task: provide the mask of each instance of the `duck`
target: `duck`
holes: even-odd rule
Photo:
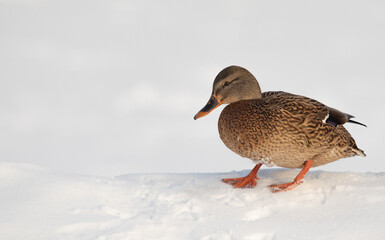
[[[247,176],[238,178],[230,178],[222,179],[223,182],[231,185],[236,188],[254,188],[257,184],[257,174],[262,165],[270,167],[275,166],[294,169],[302,169],[292,182],[280,184],[273,184],[268,186],[273,193],[291,190],[303,182],[305,176],[310,168],[327,164],[343,158],[358,156],[366,156],[363,150],[358,148],[356,142],[344,126],[345,123],[352,123],[367,126],[362,123],[353,120],[354,116],[350,115],[310,98],[281,91],[270,91],[262,93],[259,83],[253,74],[243,67],[233,65],[225,68],[215,77],[210,98],[206,105],[194,116],[195,120],[205,116],[222,104],[228,104],[221,112],[218,122],[218,129],[220,138],[229,149],[242,157],[251,159],[256,165]]]

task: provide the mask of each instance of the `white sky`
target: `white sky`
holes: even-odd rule
[[[222,108],[195,122],[192,117],[206,104],[211,92],[212,81],[220,70],[229,65],[234,64],[246,67],[257,77],[263,90],[281,90],[312,97],[326,104],[356,116],[357,120],[367,124],[368,128],[352,125],[346,126],[368,157],[344,159],[320,168],[337,171],[385,171],[384,156],[383,94],[385,71],[385,1],[189,1],[95,1],[86,0],[70,1],[0,1],[0,161],[25,162],[37,164],[69,172],[104,175],[115,175],[138,172],[190,172],[227,171],[252,168],[254,164],[228,150],[220,140],[217,129],[217,120]]]

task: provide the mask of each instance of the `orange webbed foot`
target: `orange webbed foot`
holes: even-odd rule
[[[236,188],[252,188],[256,186],[257,184],[258,176],[257,178],[257,173],[262,164],[257,164],[253,169],[247,176],[238,178],[234,178],[222,179],[223,182],[231,185],[235,187]]]
[[[238,178],[234,178],[222,179],[223,182],[231,185],[235,187],[236,188],[252,188],[256,186],[258,178],[255,176],[256,177],[252,177],[249,175],[247,176]]]
[[[273,193],[287,191],[291,190],[300,184],[301,184],[303,179],[309,170],[313,162],[313,160],[312,159],[305,162],[302,170],[301,171],[294,180],[295,181],[287,183],[281,184],[276,184],[270,185],[268,186]]]
[[[296,181],[282,184],[273,184],[268,186],[273,193],[281,192],[283,191],[287,191],[291,190],[297,186],[302,183],[302,181],[298,182],[294,182]]]

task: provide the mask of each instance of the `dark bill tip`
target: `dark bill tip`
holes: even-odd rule
[[[221,102],[220,102],[216,96],[212,95],[209,100],[207,104],[194,116],[194,120],[195,120],[208,114],[217,107],[223,103]]]

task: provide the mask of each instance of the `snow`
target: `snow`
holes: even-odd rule
[[[312,169],[305,178],[305,182],[292,191],[273,194],[268,190],[267,185],[292,180],[299,170],[263,168],[259,174],[260,179],[256,189],[235,189],[221,182],[220,178],[244,176],[249,170],[225,173],[143,174],[131,174],[114,177],[102,177],[81,175],[59,172],[30,164],[0,162],[0,204],[1,208],[0,227],[0,239],[93,239],[97,240],[140,239],[265,239],[385,239],[383,224],[385,220],[385,173],[326,172]]]

